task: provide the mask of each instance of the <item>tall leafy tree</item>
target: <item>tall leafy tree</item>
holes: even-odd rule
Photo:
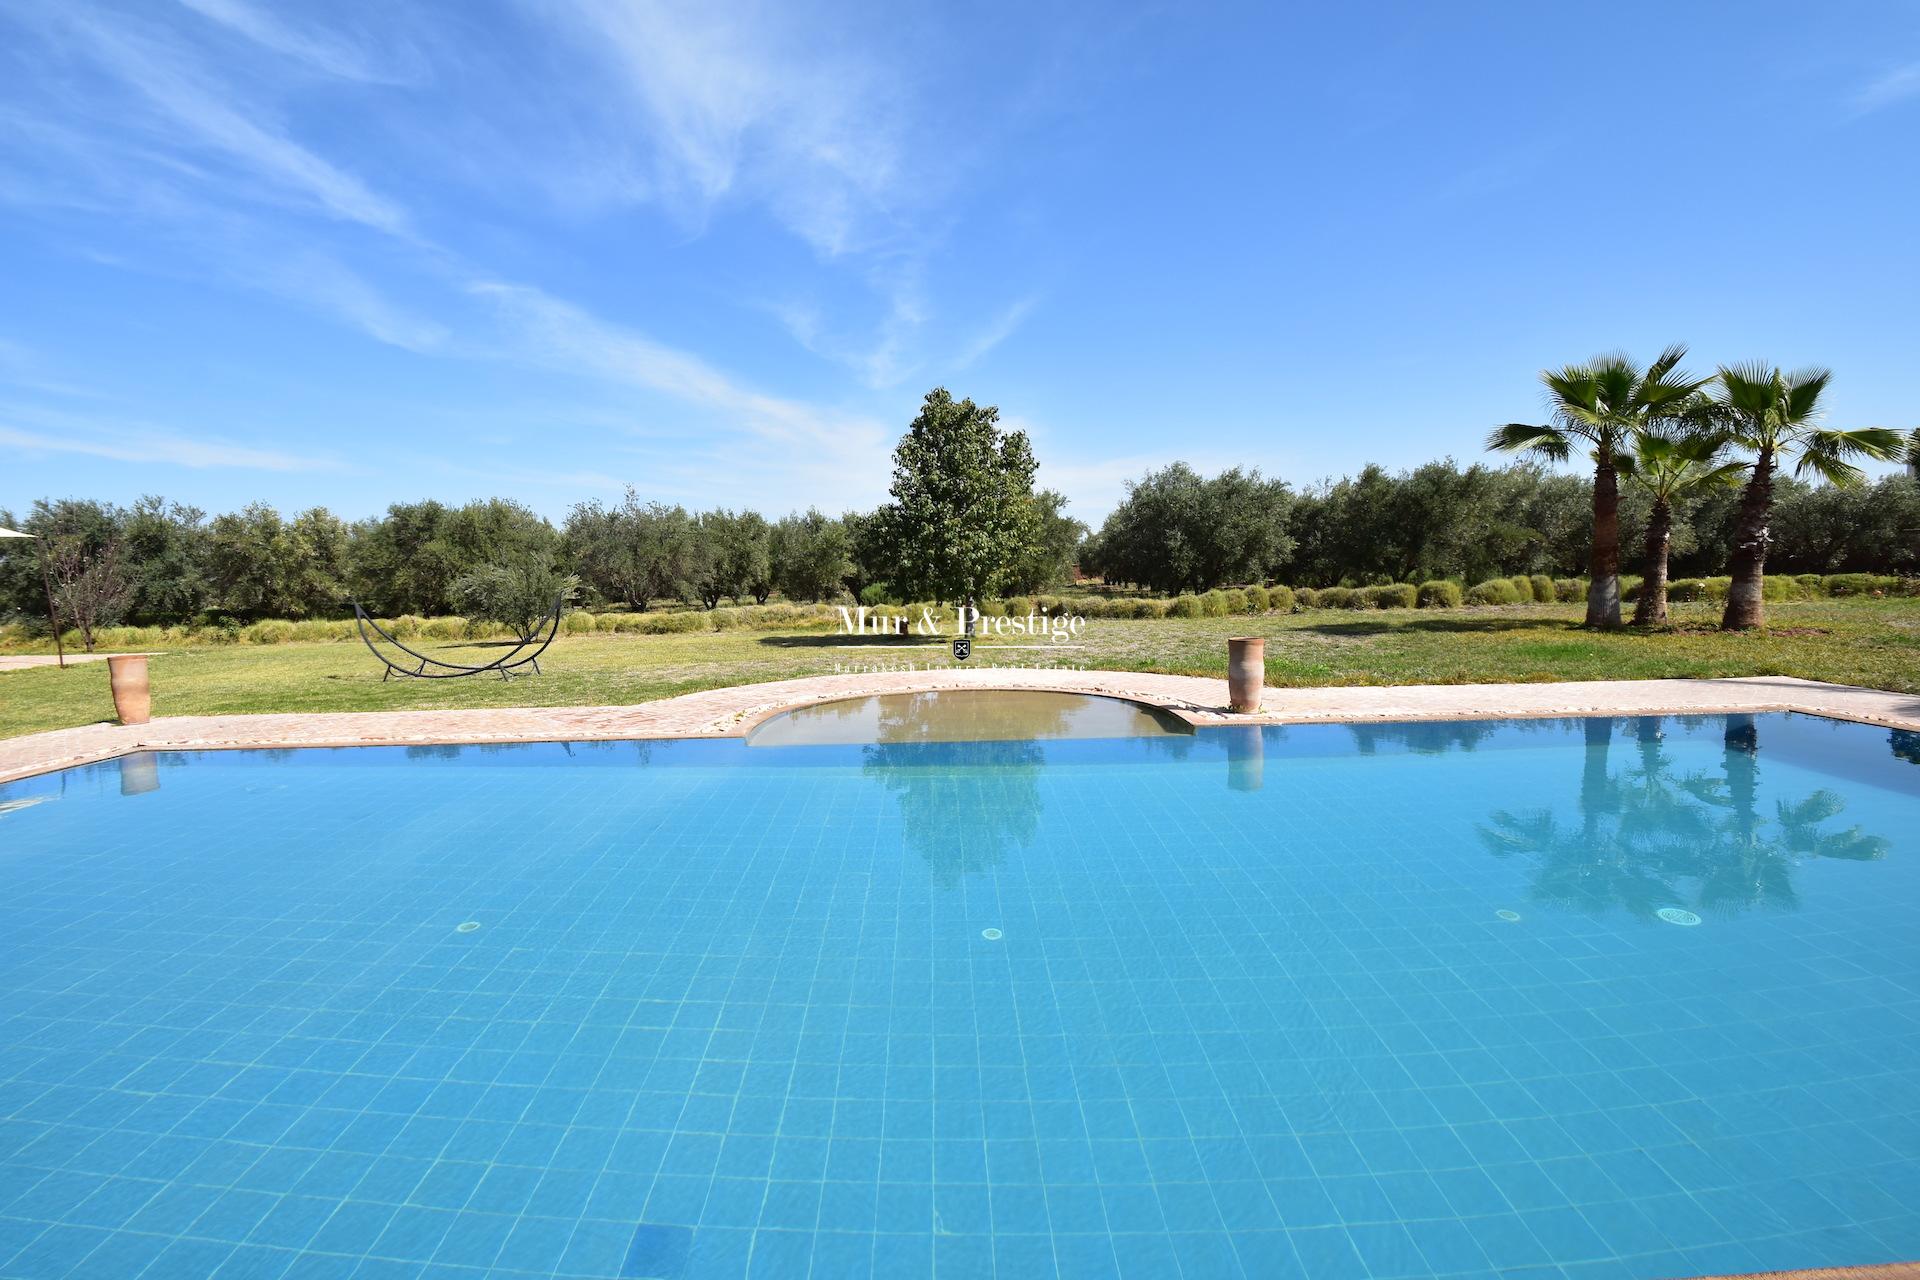
[[[816,602],[833,599],[844,589],[843,582],[852,565],[848,535],[843,522],[826,517],[815,507],[802,514],[785,517],[773,526],[770,536],[770,558],[777,588],[790,600]]]
[[[1265,581],[1290,560],[1296,544],[1288,529],[1295,498],[1283,482],[1263,478],[1258,471],[1228,470],[1208,480],[1184,463],[1176,462],[1129,485],[1127,497],[1104,523],[1097,544],[1097,567],[1109,580],[1140,583],[1161,591],[1203,591],[1224,584]]]
[[[899,558],[901,580],[893,585],[909,596],[973,605],[1001,590],[1017,565],[1032,554],[1040,531],[1032,486],[1037,464],[1024,432],[1000,430],[997,408],[954,399],[943,387],[928,392],[920,412],[895,450],[892,500],[882,515]]]
[[[900,576],[899,559],[892,529],[883,508],[870,512],[845,512],[839,522],[847,537],[848,564],[843,574],[844,587],[857,598],[873,586],[886,584]]]
[[[1033,496],[1038,529],[1030,553],[1009,572],[1006,588],[1017,594],[1034,594],[1060,585],[1065,582],[1073,566],[1080,546],[1087,533],[1087,525],[1065,514],[1068,499],[1056,490],[1041,490]]]
[[[1576,444],[1586,445],[1594,464],[1587,626],[1614,627],[1621,625],[1618,460],[1640,433],[1658,433],[1708,380],[1694,378],[1678,369],[1688,349],[1675,343],[1644,368],[1624,354],[1601,355],[1588,363],[1543,371],[1540,377],[1547,390],[1551,413],[1547,424],[1508,423],[1489,434],[1487,448],[1498,451],[1529,452],[1554,462],[1568,460]]]
[[[133,589],[129,615],[142,623],[167,622],[190,618],[206,607],[209,589],[206,577],[207,535],[204,511],[155,496],[144,496],[125,513],[122,529],[123,549]]]
[[[1668,436],[1641,433],[1635,440],[1632,451],[1617,458],[1621,474],[1646,492],[1652,504],[1645,528],[1643,554],[1643,580],[1633,618],[1633,626],[1664,625],[1668,617],[1668,570],[1672,541],[1675,505],[1705,491],[1736,485],[1746,469],[1743,464],[1725,458],[1726,437],[1705,431]]]
[[[1898,459],[1906,444],[1899,432],[1879,427],[1836,431],[1822,427],[1824,397],[1833,377],[1829,370],[1809,368],[1787,373],[1761,362],[1720,368],[1714,389],[1715,427],[1754,456],[1741,500],[1731,554],[1731,582],[1722,625],[1725,629],[1750,629],[1764,625],[1763,581],[1768,553],[1775,470],[1797,453],[1796,474],[1815,474],[1840,488],[1860,485],[1864,477],[1851,458]]]
[[[345,525],[324,508],[312,508],[288,523],[268,504],[254,503],[239,512],[219,515],[209,527],[208,570],[216,606],[244,616],[260,618],[338,615],[347,592],[349,534]]]

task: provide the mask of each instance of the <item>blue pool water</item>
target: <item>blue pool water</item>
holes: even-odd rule
[[[0,1275],[11,1277],[1134,1277],[1661,1276],[1920,1258],[1920,739],[1797,716],[1233,730],[1122,740],[755,748],[729,741],[144,756],[0,788]]]

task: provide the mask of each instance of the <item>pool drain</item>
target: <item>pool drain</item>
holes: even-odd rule
[[[1697,926],[1702,922],[1701,917],[1694,913],[1680,908],[1669,907],[1660,909],[1655,913],[1659,919],[1670,924],[1685,926]]]
[[[1003,936],[1001,929],[989,927],[982,930],[982,937],[987,940],[992,941],[1000,940]]]
[[[463,933],[470,933],[478,930],[481,927],[478,921],[466,921],[456,926],[456,932]]]
[[[1499,909],[1495,913],[1500,920],[1507,922],[1519,922],[1522,918],[1520,913],[1507,909]]]

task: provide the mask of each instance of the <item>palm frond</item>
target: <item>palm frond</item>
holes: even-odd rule
[[[1564,461],[1570,454],[1570,443],[1565,431],[1553,426],[1518,423],[1508,423],[1494,429],[1487,438],[1486,446],[1490,451],[1513,452],[1529,452],[1553,461]]]
[[[1858,456],[1880,461],[1898,461],[1903,455],[1906,444],[1900,432],[1887,428],[1860,428],[1849,430],[1823,430],[1812,433],[1808,438],[1810,446],[1828,449],[1841,456]]]
[[[1801,476],[1813,474],[1838,488],[1849,489],[1859,487],[1864,481],[1864,472],[1835,451],[1810,444],[1802,450],[1794,474]]]
[[[1744,481],[1751,467],[1750,463],[1739,461],[1729,461],[1700,474],[1692,487],[1698,490],[1709,490],[1732,486]]]
[[[1784,376],[1781,412],[1785,423],[1795,425],[1812,423],[1821,413],[1820,401],[1832,380],[1832,371],[1819,367],[1807,367]]]
[[[1648,367],[1646,374],[1647,380],[1657,382],[1666,380],[1688,353],[1688,348],[1685,344],[1675,343],[1665,348]],[[1685,379],[1674,379],[1680,381]]]
[[[1804,439],[1796,473],[1802,475],[1812,473],[1841,488],[1853,488],[1865,481],[1863,471],[1847,459],[1861,457],[1879,460],[1894,460],[1900,456],[1905,444],[1898,432],[1884,428],[1862,428],[1848,431],[1828,430],[1810,432]]]

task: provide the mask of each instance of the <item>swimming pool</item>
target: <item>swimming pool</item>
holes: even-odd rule
[[[0,1276],[1150,1276],[1676,1275],[1920,1259],[1920,738],[1804,716],[1204,729],[1186,736],[757,748],[728,740],[137,756],[0,788]]]

